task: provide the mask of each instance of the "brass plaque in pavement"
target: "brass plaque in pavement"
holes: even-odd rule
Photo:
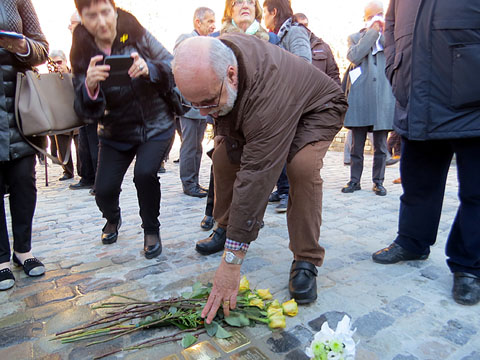
[[[185,360],[211,360],[220,359],[221,355],[219,351],[208,341],[203,342],[199,343],[188,348],[182,351],[182,355],[184,356]]]
[[[249,344],[251,341],[241,332],[237,330],[229,332],[233,335],[231,337],[224,339],[220,339],[214,338],[215,341],[220,348],[227,353],[229,353],[236,350],[245,345]]]
[[[181,359],[177,356],[179,355],[173,354],[171,355],[170,355],[161,359],[162,360],[179,360]]]
[[[233,360],[270,360],[267,356],[262,353],[257,347],[250,347],[235,354],[231,355],[230,359]]]

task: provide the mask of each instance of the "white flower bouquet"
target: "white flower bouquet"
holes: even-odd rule
[[[335,331],[330,328],[327,321],[323,324],[320,331],[315,334],[314,339],[309,347],[306,348],[305,353],[313,360],[354,360],[355,356],[355,342],[352,337],[355,330],[351,330],[349,317],[346,314],[340,322],[339,322]]]

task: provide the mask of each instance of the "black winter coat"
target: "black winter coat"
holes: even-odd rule
[[[18,72],[24,72],[44,62],[48,55],[48,44],[41,30],[36,13],[30,0],[2,0],[0,3],[0,29],[20,33],[24,35],[29,45],[30,53],[28,57],[22,57],[12,53],[3,48],[0,48],[0,162],[5,161],[15,160],[26,156],[35,154],[36,151],[23,139],[18,130],[14,114],[14,105],[16,86],[16,78]],[[44,138],[35,138],[37,145],[42,145]]]
[[[401,135],[411,140],[453,139],[457,138],[480,137],[480,2],[468,0],[391,0],[386,16],[386,32],[387,76],[391,79],[393,92],[397,100],[394,128]]]
[[[149,78],[142,78],[132,79],[130,86],[103,88],[100,84],[100,92],[97,99],[93,100],[88,96],[85,81],[86,73],[91,58],[97,55],[107,56],[97,47],[93,37],[82,24],[77,26],[74,32],[70,56],[74,78],[74,83],[76,96],[74,106],[78,115],[85,119],[99,120],[98,133],[100,138],[131,144],[139,144],[155,137],[173,126],[173,114],[161,95],[173,90],[174,82],[170,64],[173,57],[137,20],[132,14],[117,8],[118,13],[117,26],[117,35],[112,46],[111,55],[129,55],[133,52],[137,52],[147,63],[149,70]]]

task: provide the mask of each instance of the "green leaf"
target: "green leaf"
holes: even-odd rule
[[[189,347],[196,343],[197,342],[197,338],[194,336],[190,334],[186,334],[182,339],[182,340],[181,344],[184,349]]]
[[[218,328],[216,334],[215,333],[216,338],[223,339],[229,338],[232,337],[232,334],[223,328],[224,327],[218,326]]]
[[[201,289],[197,289],[192,292],[190,298],[193,299],[197,299],[206,297],[209,294],[210,290],[206,288],[199,288]]]
[[[238,327],[248,326],[250,323],[249,319],[244,315],[245,314],[239,313],[231,312],[229,317],[225,317],[225,321],[231,326]]]
[[[208,335],[211,337],[215,336],[219,327],[219,325],[216,321],[212,321],[212,323],[211,324],[207,324],[205,321],[204,325]]]
[[[181,296],[186,299],[190,299],[192,294],[192,292],[184,292],[180,294],[182,295]]]
[[[177,312],[178,309],[175,307],[173,306],[169,308],[169,313],[173,315]]]
[[[193,286],[192,288],[193,292],[197,291],[203,287],[203,286],[200,282],[196,282]]]

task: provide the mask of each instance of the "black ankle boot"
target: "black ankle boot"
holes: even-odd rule
[[[160,255],[162,251],[162,247],[161,240],[159,234],[145,234],[144,239],[144,250],[145,256],[147,259],[151,259]]]
[[[116,229],[115,231],[111,233],[107,233],[104,231],[107,225],[108,225],[108,220],[107,223],[102,230],[102,232],[101,239],[103,244],[112,244],[116,242],[118,237],[118,232],[121,226],[122,222],[121,216],[116,225]]]
[[[226,230],[219,227],[212,232],[212,234],[208,238],[201,240],[196,243],[196,251],[203,255],[208,255],[216,253],[223,250],[226,240]]]

